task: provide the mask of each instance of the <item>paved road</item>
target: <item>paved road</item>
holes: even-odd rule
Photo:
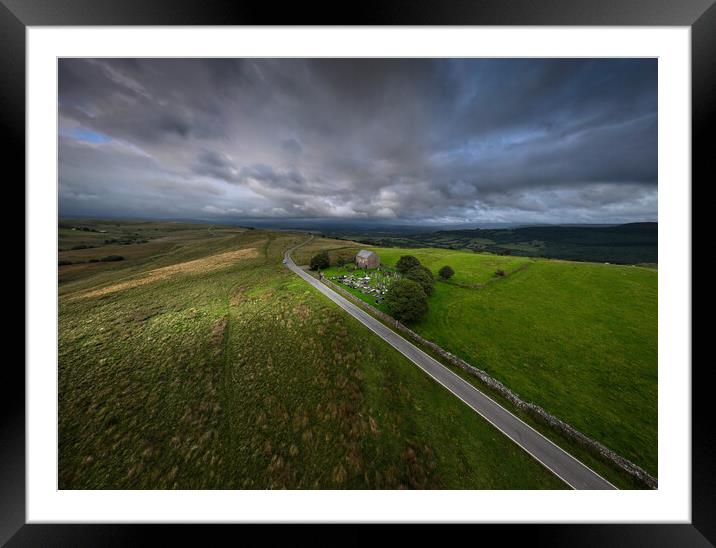
[[[310,239],[286,251],[284,261],[287,267],[314,287],[408,358],[436,381],[442,385],[527,452],[571,487],[575,489],[598,490],[616,489],[613,485],[549,440],[482,392],[363,310],[334,291],[295,265],[290,255],[293,250],[310,241]]]

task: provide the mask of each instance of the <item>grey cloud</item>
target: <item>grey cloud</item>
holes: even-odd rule
[[[303,152],[303,148],[298,140],[294,139],[295,138],[291,138],[282,141],[281,146],[283,150],[290,154],[295,155],[301,154]]]
[[[59,61],[60,125],[60,210],[94,214],[98,203],[111,200],[113,210],[129,215],[151,215],[154,208],[187,216],[258,217],[330,217],[422,220],[574,222],[587,219],[596,222],[655,219],[657,208],[657,62],[652,59],[63,59]]]
[[[228,182],[237,181],[239,173],[236,167],[228,156],[217,151],[209,150],[202,150],[198,155],[192,170],[199,175],[205,175]]]
[[[288,190],[302,190],[306,188],[307,181],[303,175],[293,168],[277,170],[270,166],[262,164],[257,164],[242,168],[239,174],[239,179],[243,181],[255,181],[267,187]]]

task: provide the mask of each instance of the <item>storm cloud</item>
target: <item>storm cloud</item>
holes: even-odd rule
[[[482,222],[621,222],[657,220],[657,61],[653,59],[60,59],[59,64],[59,214],[233,220],[258,218],[285,219],[342,219],[421,223]]]

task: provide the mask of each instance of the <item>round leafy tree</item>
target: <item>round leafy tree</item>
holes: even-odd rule
[[[427,311],[427,297],[420,284],[412,280],[406,279],[400,279],[391,284],[386,294],[384,301],[388,310],[393,317],[401,322],[408,323],[416,321],[422,318]]]
[[[413,268],[420,266],[420,262],[416,257],[407,255],[409,256],[402,256],[396,264],[396,269],[400,272],[404,274]]]
[[[446,265],[441,268],[438,273],[441,279],[446,280],[447,280],[452,277],[455,273],[453,269],[451,267]]]
[[[328,253],[325,251],[321,251],[312,257],[310,261],[310,270],[316,271],[330,267],[330,259]]]
[[[419,265],[409,270],[404,276],[408,279],[414,281],[420,284],[426,295],[432,295],[434,287],[435,281],[433,274],[429,269],[421,265]]]

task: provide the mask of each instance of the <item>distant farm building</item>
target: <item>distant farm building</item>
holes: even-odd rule
[[[374,252],[366,250],[362,250],[357,253],[355,260],[356,266],[360,268],[364,268],[368,269],[377,268],[380,264],[380,260],[378,255]]]

